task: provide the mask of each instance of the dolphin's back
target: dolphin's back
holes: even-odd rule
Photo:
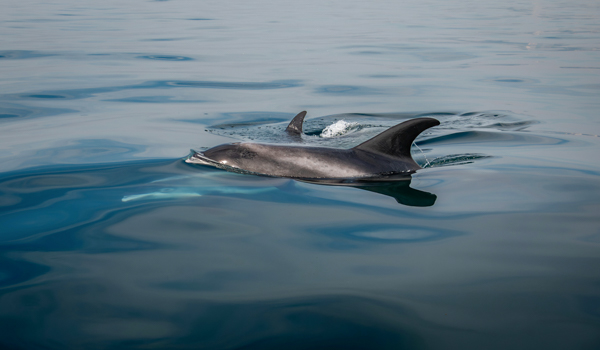
[[[246,159],[238,161],[239,167],[252,172],[274,176],[296,178],[306,178],[361,177],[372,168],[372,164],[357,157],[354,150],[349,150],[320,147],[306,147],[247,143],[240,145],[246,148],[251,156]]]

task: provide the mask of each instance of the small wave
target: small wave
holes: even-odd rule
[[[137,58],[144,59],[156,60],[167,61],[189,61],[194,60],[193,58],[189,57],[180,56],[166,55],[146,55],[142,56],[137,56]]]
[[[434,158],[433,160],[429,161],[427,165],[422,167],[425,168],[440,167],[444,166],[459,165],[470,164],[477,160],[492,158],[492,157],[487,155],[475,153],[468,153],[466,154],[455,154]]]

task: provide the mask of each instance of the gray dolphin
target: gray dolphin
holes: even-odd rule
[[[288,178],[312,182],[337,183],[374,182],[407,179],[421,167],[412,158],[410,152],[411,145],[417,136],[426,129],[441,124],[438,120],[431,118],[415,118],[401,123],[350,149],[337,149],[333,148],[239,142],[220,145],[202,152],[197,152],[187,158],[186,163],[209,165],[230,171]],[[302,133],[302,123],[307,112],[303,111],[292,120],[285,131],[290,135],[299,137]]]

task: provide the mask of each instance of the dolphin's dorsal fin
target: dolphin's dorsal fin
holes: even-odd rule
[[[378,153],[398,157],[407,157],[411,159],[410,151],[412,143],[420,133],[429,128],[441,124],[438,120],[431,118],[417,118],[408,120],[393,127],[353,148],[353,149],[366,151],[374,153]]]
[[[286,129],[286,133],[287,132],[291,134],[302,134],[303,130],[303,125],[304,117],[305,117],[307,113],[306,111],[302,111],[295,116],[289,124]]]

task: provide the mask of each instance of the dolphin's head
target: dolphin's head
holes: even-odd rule
[[[254,158],[256,157],[256,153],[250,149],[249,144],[237,142],[239,143],[224,144],[214,147],[201,153],[196,153],[194,156],[187,160],[187,162],[191,163],[215,165],[219,164],[232,167],[244,169],[246,164]]]

